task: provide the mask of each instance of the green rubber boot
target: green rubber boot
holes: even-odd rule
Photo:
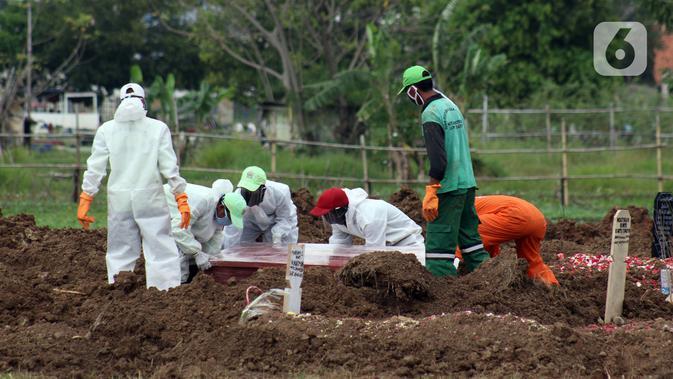
[[[473,272],[477,268],[484,262],[491,258],[490,257],[489,253],[482,249],[480,250],[469,253],[463,253],[463,259],[466,266],[468,272]]]
[[[453,264],[453,260],[445,259],[426,259],[426,269],[431,272],[433,276],[441,277],[448,276],[457,277],[457,272],[456,268]]]

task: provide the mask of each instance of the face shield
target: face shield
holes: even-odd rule
[[[261,204],[264,198],[265,191],[266,189],[265,185],[261,185],[256,191],[250,191],[245,188],[240,187],[240,193],[246,202],[247,206],[252,207]]]
[[[348,208],[347,206],[343,207],[340,207],[333,209],[329,212],[323,216],[326,223],[333,224],[337,224],[341,225],[346,226],[346,215]]]

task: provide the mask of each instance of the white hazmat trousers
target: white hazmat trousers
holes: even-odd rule
[[[336,224],[332,224],[332,234],[329,240],[330,244],[352,245],[352,235],[365,239],[365,245],[377,247],[392,246],[424,246],[424,239],[422,235],[422,228],[396,207],[382,200],[369,199],[365,190],[358,188],[352,190],[344,188],[349,201],[348,209],[346,215],[346,226]]]
[[[162,176],[167,180],[173,194],[183,193],[187,182],[180,177],[169,129],[163,122],[146,117],[141,100],[137,98],[125,98],[120,104],[115,113],[114,119],[101,125],[96,132],[91,152],[83,178],[82,190],[92,196],[97,193],[109,162],[110,166],[110,175],[108,179],[108,248],[106,256],[108,283],[114,283],[114,276],[123,271],[132,271],[140,254],[142,245],[145,261],[147,287],[154,287],[163,290],[180,285],[180,265],[178,249],[170,235],[170,217],[162,186]]]
[[[242,244],[254,243],[259,236],[263,235],[263,242],[273,242],[275,236],[279,239],[281,244],[290,244],[297,243],[298,237],[297,214],[296,207],[292,201],[289,187],[285,184],[267,180],[265,184],[266,190],[262,203],[257,206],[247,207],[243,219],[243,229],[239,230],[232,225],[225,227],[225,235],[223,247],[226,248]]]
[[[182,218],[169,185],[164,185],[164,192],[171,217],[171,227],[172,235],[180,252],[182,283],[186,282],[189,276],[189,262],[197,253],[202,252],[212,257],[220,252],[224,237],[223,226],[217,224],[215,220],[216,206],[221,196],[232,191],[233,187],[227,179],[228,188],[222,193],[216,189],[188,183],[185,189],[190,207],[191,215],[189,228],[183,230],[180,226]]]

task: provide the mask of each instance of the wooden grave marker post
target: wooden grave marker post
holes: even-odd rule
[[[610,256],[612,260],[609,267],[609,272],[604,322],[607,323],[613,322],[616,317],[621,317],[623,306],[626,276],[626,266],[625,259],[628,254],[628,247],[631,224],[631,218],[628,210],[618,210],[613,219],[613,224]]]
[[[290,313],[299,314],[301,306],[301,298],[302,292],[301,285],[303,278],[304,270],[305,244],[291,244],[287,247],[289,251],[285,279],[286,277],[287,288],[285,288],[285,294],[283,304],[283,313]]]

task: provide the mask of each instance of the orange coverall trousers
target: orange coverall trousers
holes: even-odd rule
[[[500,195],[493,195],[489,196],[479,196],[474,200],[477,213],[481,222],[478,230],[485,248],[493,258],[500,253],[500,244],[511,241],[515,241],[518,258],[524,258],[528,263],[528,276],[533,279],[538,280],[550,285],[559,285],[558,281],[549,267],[545,265],[540,254],[541,244],[546,232],[546,221],[543,214],[532,204],[524,200],[515,197]]]

